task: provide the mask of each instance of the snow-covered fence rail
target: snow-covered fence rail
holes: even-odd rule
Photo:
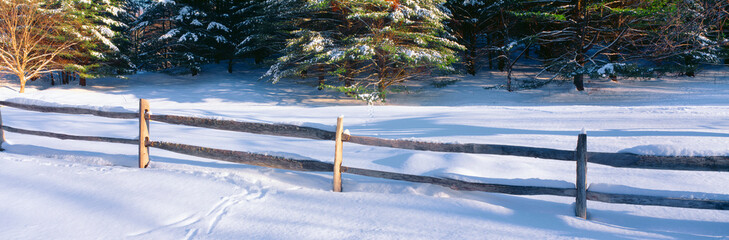
[[[628,194],[607,193],[592,191],[585,186],[585,165],[588,158],[590,162],[618,167],[659,169],[719,171],[729,171],[729,157],[721,156],[699,157],[676,157],[648,156],[618,153],[604,153],[586,152],[586,134],[582,143],[578,143],[578,151],[572,151],[516,146],[481,144],[432,143],[407,140],[394,140],[350,135],[341,133],[342,121],[338,119],[337,133],[314,128],[283,124],[253,123],[170,115],[151,115],[141,100],[139,113],[112,112],[70,107],[41,106],[0,101],[1,105],[32,111],[74,114],[89,114],[103,117],[140,120],[140,139],[128,139],[91,136],[80,136],[22,129],[3,125],[0,114],[0,128],[5,131],[63,139],[93,141],[140,145],[140,167],[146,167],[141,158],[143,148],[151,147],[188,155],[256,166],[301,171],[333,172],[336,166],[341,164],[341,160],[335,164],[311,160],[303,160],[246,152],[217,149],[183,144],[153,141],[143,136],[149,120],[174,124],[251,133],[322,140],[334,140],[340,143],[346,142],[366,145],[428,151],[474,153],[508,155],[572,161],[578,161],[576,188],[561,188],[534,186],[521,186],[470,182],[447,178],[413,175],[342,166],[338,172],[380,178],[438,185],[457,190],[491,192],[518,195],[548,195],[576,197],[576,216],[585,217],[586,207],[585,200],[591,200],[612,203],[729,210],[729,201],[705,199],[677,198]],[[341,146],[338,146],[335,155],[341,155]],[[579,139],[583,140],[583,133]]]

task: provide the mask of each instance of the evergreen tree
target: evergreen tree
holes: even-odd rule
[[[478,60],[483,52],[488,53],[489,67],[493,68],[493,59],[497,60],[497,66],[498,70],[507,72],[507,88],[509,92],[513,90],[511,78],[513,68],[519,59],[528,54],[536,35],[534,19],[534,14],[525,13],[523,7],[527,6],[529,2],[520,0],[482,1],[459,1],[454,0],[446,2],[446,6],[454,16],[448,21],[450,30],[460,43],[466,46],[463,59],[469,74],[475,74]]]
[[[229,60],[229,71],[232,72],[232,66],[236,51],[235,47],[239,34],[234,31],[233,25],[237,22],[235,14],[239,8],[238,1],[228,0],[194,1],[190,0],[180,0],[176,2],[158,2],[148,6],[135,22],[132,32],[139,35],[139,50],[141,57],[138,61],[143,69],[158,70],[176,67],[183,67],[189,70],[193,75],[197,75],[203,64],[225,60]]]
[[[187,5],[179,1],[176,5],[181,6],[176,14],[172,18],[174,27],[162,37],[169,38],[174,43],[175,49],[171,55],[176,63],[175,65],[184,67],[190,70],[191,74],[194,76],[198,74],[203,64],[213,61],[213,52],[215,49],[210,43],[209,38],[212,37],[209,30],[215,23],[210,21],[207,13],[199,8],[204,6]]]
[[[123,6],[126,13],[121,20],[127,27],[124,32],[125,38],[126,40],[121,47],[122,51],[130,60],[131,69],[135,71],[141,68],[136,65],[142,62],[142,50],[143,42],[145,39],[146,29],[146,24],[140,20],[143,15],[153,4],[152,0],[128,0],[124,6]]]
[[[427,0],[401,2],[394,0],[387,1],[374,0],[312,1],[309,5],[313,12],[312,19],[301,23],[302,29],[295,32],[295,38],[289,40],[285,55],[270,70],[266,76],[271,76],[275,82],[284,77],[314,72],[323,73],[336,77],[346,85],[339,89],[349,94],[363,98],[383,98],[388,86],[427,75],[434,69],[449,69],[451,64],[456,60],[454,49],[463,49],[461,45],[447,38],[443,22],[448,17],[440,8],[441,1]]]
[[[306,6],[306,1],[300,0],[250,0],[241,2],[235,14],[238,23],[234,25],[235,31],[239,39],[236,46],[236,55],[243,57],[252,57],[258,65],[266,60],[276,56],[282,52],[287,44],[287,40],[293,38],[293,32],[298,29],[300,23],[309,19],[314,15],[316,11]]]
[[[45,7],[63,11],[67,13],[67,21],[62,21],[67,35],[74,36],[77,43],[62,55],[61,62],[65,64],[63,76],[65,82],[77,75],[81,85],[85,85],[86,78],[114,74],[123,74],[130,67],[128,58],[122,54],[118,46],[125,41],[123,32],[126,26],[121,20],[126,13],[122,7],[124,1],[118,0],[93,0],[89,1],[79,0],[61,0],[57,1],[46,2]]]
[[[210,20],[207,27],[211,38],[208,40],[215,50],[213,58],[217,62],[224,60],[228,62],[228,72],[232,74],[234,61],[237,57],[236,51],[237,51],[236,45],[242,40],[240,32],[236,31],[236,24],[243,19],[238,18],[242,15],[237,14],[241,8],[247,6],[247,1],[225,0],[211,0],[210,3],[209,10],[212,14],[209,14]]]
[[[163,1],[154,3],[147,7],[135,23],[131,31],[139,31],[141,35],[139,46],[139,55],[137,67],[141,69],[152,70],[161,70],[176,67],[184,67],[194,75],[199,71],[200,65],[208,60],[207,56],[198,54],[204,51],[197,51],[200,39],[206,34],[203,27],[204,23],[200,21],[205,14],[185,4],[168,1]]]
[[[493,37],[491,33],[495,32],[499,28],[496,10],[499,4],[504,2],[476,0],[449,0],[443,5],[448,9],[452,16],[447,22],[450,32],[465,49],[462,53],[461,61],[465,66],[467,73],[475,75],[478,68],[477,64],[484,52],[488,52],[489,56],[489,62],[492,58],[492,51],[488,49]]]
[[[172,31],[175,27],[173,18],[180,9],[178,5],[173,2],[165,1],[151,3],[136,20],[133,27],[129,30],[139,34],[137,54],[135,54],[135,64],[138,69],[150,70],[155,71],[170,68],[179,64],[173,57],[174,52],[178,46],[176,39],[171,38],[171,34],[176,34],[176,30]]]

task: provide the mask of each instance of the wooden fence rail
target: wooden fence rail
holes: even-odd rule
[[[90,109],[73,107],[65,107],[43,106],[10,102],[8,101],[0,101],[0,105],[31,111],[42,112],[54,113],[77,114],[85,114],[97,116],[110,118],[125,119],[135,119],[138,117],[138,113],[130,112],[110,112]]]
[[[575,151],[544,148],[490,144],[482,144],[468,143],[464,144],[427,142],[410,140],[396,140],[362,136],[348,135],[342,140],[345,142],[373,146],[413,150],[483,154],[505,155],[569,161],[575,161],[574,157]],[[729,171],[729,156],[701,156],[697,157],[683,156],[660,156],[640,155],[625,153],[587,152],[587,158],[593,163],[615,167],[653,169],[708,171]],[[172,115],[149,115],[150,120],[164,123],[257,134],[301,138],[319,140],[335,140],[336,136],[335,132],[309,127],[286,124],[278,124],[258,123]],[[81,108],[41,106],[0,101],[1,105],[32,111],[77,114],[89,114],[103,117],[127,119],[139,119],[139,113],[108,112]]]
[[[140,145],[140,167],[146,167],[149,161],[143,162],[143,150],[151,147],[188,155],[250,165],[272,168],[300,171],[334,172],[334,191],[341,190],[341,180],[337,183],[337,173],[343,173],[419,183],[435,184],[457,190],[490,192],[517,195],[548,195],[576,197],[575,215],[586,218],[586,200],[615,203],[708,209],[729,210],[729,201],[704,199],[680,198],[596,192],[585,188],[586,165],[587,159],[594,163],[620,167],[653,168],[664,169],[725,171],[729,170],[729,158],[723,156],[701,157],[669,157],[647,156],[619,153],[594,153],[586,152],[586,135],[580,133],[577,150],[573,151],[515,146],[483,144],[432,143],[406,140],[394,140],[348,135],[343,133],[342,116],[337,120],[337,133],[314,128],[282,124],[253,123],[169,115],[151,115],[146,100],[141,100],[139,113],[117,113],[69,107],[45,107],[0,101],[0,105],[10,106],[32,111],[77,114],[88,114],[105,117],[129,119],[138,118],[140,122],[140,139],[128,139],[91,136],[81,136],[21,129],[3,125],[0,114],[0,129],[11,132],[64,139],[131,144]],[[414,175],[342,166],[342,141],[366,145],[406,149],[448,152],[481,153],[533,157],[577,161],[577,175],[576,188],[561,188],[534,186],[521,186],[471,182],[447,178]],[[270,135],[336,141],[335,164],[312,160],[293,159],[262,154],[202,147],[190,145],[149,140],[149,120],[174,124]]]
[[[536,186],[525,186],[471,182],[447,178],[406,174],[342,166],[342,173],[394,180],[438,185],[461,191],[475,191],[510,194],[515,195],[547,195],[571,197],[576,197],[576,188],[563,188]],[[150,146],[156,148],[187,155],[249,165],[288,170],[301,171],[332,172],[334,164],[312,160],[300,160],[262,154],[218,149],[183,144],[153,141]],[[706,209],[729,210],[729,201],[704,199],[679,198],[639,195],[608,193],[593,191],[588,189],[586,199],[599,202],[646,205]],[[88,136],[79,136],[21,129],[3,125],[4,130],[11,132],[70,140],[78,140],[138,145],[138,139],[128,139]]]
[[[140,142],[136,139],[128,139],[107,137],[89,136],[81,136],[56,133],[40,131],[22,129],[9,126],[3,124],[2,129],[9,132],[19,133],[20,134],[33,135],[46,137],[50,137],[65,140],[76,140],[91,141],[102,142],[113,143],[134,144],[136,145]]]
[[[207,128],[212,129],[232,131],[249,133],[266,135],[290,137],[319,140],[335,140],[335,132],[323,130],[315,128],[285,124],[273,124],[263,123],[243,122],[231,120],[224,120],[184,116],[168,115],[151,115],[151,120],[171,124]]]

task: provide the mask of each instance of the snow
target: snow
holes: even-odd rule
[[[322,52],[326,46],[333,44],[331,39],[327,39],[323,37],[318,33],[314,33],[309,43],[305,44],[304,49],[304,51]]]
[[[650,144],[646,145],[641,145],[621,150],[620,152],[632,153],[634,154],[647,155],[670,156],[708,156],[713,155],[711,151],[707,152],[703,152],[692,149],[690,149],[664,144]]]
[[[176,35],[180,32],[179,29],[172,29],[170,30],[159,38],[160,40],[164,40],[165,39],[170,38]]]
[[[645,189],[641,189],[627,186],[600,183],[596,184],[592,184],[588,187],[591,190],[608,193],[612,193],[633,194],[651,196],[659,196],[677,198],[691,198],[695,199],[718,200],[722,200],[726,201],[729,200],[729,194],[712,194],[697,192],[675,191],[664,191]]]
[[[150,169],[137,169],[137,146],[53,139],[6,132],[5,151],[0,154],[0,237],[4,239],[499,239],[723,239],[729,237],[729,211],[614,204],[588,201],[588,220],[573,217],[573,198],[552,196],[519,196],[478,192],[463,192],[437,186],[394,181],[343,174],[343,193],[331,192],[331,173],[297,172],[242,165],[182,155],[152,148]],[[488,143],[574,150],[580,129],[588,129],[588,151],[694,156],[729,155],[729,87],[728,68],[708,68],[695,78],[669,77],[644,81],[621,79],[617,83],[606,79],[586,80],[586,92],[575,92],[569,84],[550,84],[541,88],[512,91],[483,88],[506,82],[502,73],[484,71],[444,88],[431,88],[428,82],[412,82],[408,93],[389,93],[386,104],[374,102],[369,105],[334,92],[318,91],[308,79],[282,79],[276,85],[257,80],[266,70],[239,64],[229,75],[224,64],[208,66],[197,77],[144,73],[121,78],[91,79],[88,87],[66,85],[50,87],[48,80],[31,81],[24,94],[17,93],[18,85],[11,77],[1,81],[0,100],[50,106],[76,106],[107,111],[135,112],[140,98],[149,99],[153,114],[173,114],[270,123],[286,123],[334,131],[337,117],[345,115],[344,127],[356,135],[435,142]],[[344,166],[501,184],[574,188],[575,162],[506,156],[432,152],[375,147],[344,143]],[[587,181],[591,190],[659,196],[729,200],[727,172],[678,171],[616,168],[588,163]],[[151,122],[151,139],[226,149],[333,162],[334,142],[239,133]],[[137,138],[138,121],[86,116],[32,112],[2,106],[2,123],[8,126],[78,135]],[[516,73],[515,86],[526,78]]]
[[[97,29],[92,30],[92,31],[94,35],[98,40],[102,41],[102,43],[109,47],[111,50],[116,52],[120,50],[118,48],[109,38],[105,37],[109,35],[106,34],[113,35],[113,32],[109,29],[105,27],[101,27],[98,29],[102,31],[100,33]]]
[[[197,42],[198,40],[198,36],[194,33],[188,32],[184,34],[178,39],[178,42],[182,42],[187,41]]]
[[[625,64],[621,64],[607,63],[598,69],[596,72],[602,76],[606,76],[606,74],[613,73],[615,72],[615,69],[614,69],[616,65],[621,66]]]
[[[230,31],[227,27],[222,24],[215,22],[210,22],[207,28],[209,31],[214,29],[218,29],[224,31],[224,32],[228,32]]]
[[[346,53],[346,52],[339,50],[331,50],[327,52],[328,57],[332,60],[330,61],[335,61],[340,59],[344,57]]]

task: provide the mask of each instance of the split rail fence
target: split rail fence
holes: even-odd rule
[[[272,124],[234,121],[171,115],[151,115],[148,100],[140,99],[140,108],[138,113],[120,112],[110,112],[72,107],[41,106],[0,101],[0,105],[29,111],[92,115],[102,117],[124,119],[139,119],[139,139],[129,139],[92,136],[81,136],[22,129],[2,125],[2,118],[0,114],[0,147],[4,138],[3,131],[62,139],[134,144],[139,146],[139,168],[146,168],[149,163],[149,147],[188,155],[236,163],[272,168],[300,171],[333,172],[333,191],[342,192],[341,174],[345,173],[387,179],[438,185],[461,191],[478,191],[519,195],[550,195],[576,197],[575,216],[586,218],[586,200],[613,203],[707,209],[729,210],[729,201],[710,199],[682,198],[599,192],[588,189],[586,185],[586,169],[588,158],[591,163],[623,168],[657,169],[702,171],[729,171],[729,156],[685,157],[657,156],[618,153],[587,152],[587,134],[579,134],[575,151],[517,146],[486,144],[475,144],[437,143],[408,140],[396,140],[343,134],[343,117],[338,118],[335,132],[315,128],[284,124]],[[576,162],[576,188],[567,188],[511,185],[471,182],[447,178],[406,174],[342,166],[343,142],[373,146],[426,151],[483,154],[506,155]],[[302,138],[317,140],[335,140],[334,164],[320,161],[295,159],[247,152],[210,148],[191,145],[150,140],[149,134],[150,120],[171,124],[267,135]]]

